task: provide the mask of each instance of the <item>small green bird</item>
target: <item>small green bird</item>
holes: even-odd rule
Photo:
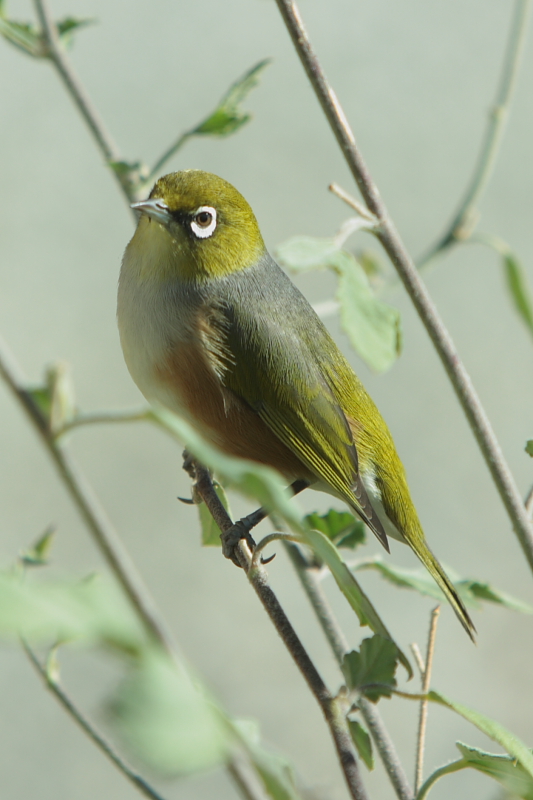
[[[237,190],[225,180],[204,171],[190,170],[170,174],[157,181],[147,200],[132,205],[142,213],[135,233],[125,251],[118,288],[118,323],[125,360],[133,379],[148,400],[158,402],[186,418],[202,435],[225,452],[274,467],[290,482],[300,479],[343,500],[367,524],[388,552],[388,535],[410,546],[441,588],[472,640],[476,629],[456,590],[429,548],[409,492],[404,470],[390,433],[377,408],[311,306],[267,252],[253,210]]]

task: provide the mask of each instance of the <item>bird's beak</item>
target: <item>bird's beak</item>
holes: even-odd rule
[[[160,198],[153,198],[131,204],[131,208],[144,213],[149,217],[164,225],[168,224],[170,217],[170,213],[167,204]]]

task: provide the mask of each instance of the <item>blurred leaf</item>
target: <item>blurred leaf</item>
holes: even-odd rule
[[[221,532],[213,518],[204,503],[200,503],[198,506],[201,528],[201,540],[203,546],[221,546],[221,542],[220,538]],[[223,487],[218,482],[214,481],[213,484],[216,492],[224,507],[230,516],[229,503]]]
[[[516,310],[528,328],[531,333],[533,333],[533,309],[530,291],[525,273],[515,254],[509,251],[503,255],[503,260],[504,272],[508,288]]]
[[[50,405],[48,422],[50,430],[54,433],[58,432],[62,427],[72,421],[76,413],[76,405],[74,389],[69,366],[66,362],[56,362],[47,369],[46,374],[46,382],[50,399]]]
[[[381,372],[390,368],[400,353],[401,345],[400,315],[397,310],[377,299],[369,283],[368,278],[363,269],[351,255],[347,254],[339,273],[339,282],[337,296],[341,309],[341,323],[350,340],[352,346],[372,369]]]
[[[423,595],[432,597],[440,601],[445,601],[445,597],[433,579],[426,570],[412,570],[399,567],[384,560],[380,555],[351,564],[351,568],[356,571],[371,569],[377,570],[384,578],[394,585],[414,590]],[[450,578],[465,604],[471,607],[480,608],[482,600],[499,604],[509,609],[529,614],[533,613],[533,608],[525,603],[493,587],[489,584],[469,579],[459,579],[450,568],[446,568]]]
[[[519,738],[495,721],[457,702],[453,701],[434,691],[429,691],[428,700],[442,705],[455,712],[471,723],[491,739],[501,745],[508,754],[521,765],[530,778],[533,778],[533,754]]]
[[[74,38],[73,35],[76,30],[96,23],[95,18],[85,18],[65,17],[57,22],[57,28],[61,44],[67,49],[71,47]]]
[[[345,547],[354,549],[360,544],[364,543],[366,539],[365,525],[361,520],[357,520],[353,515],[347,512],[340,512],[334,509],[331,509],[323,515],[319,515],[316,511],[304,517],[310,527],[323,533],[338,547]]]
[[[408,660],[395,642],[370,601],[342,559],[335,547],[325,535],[317,531],[309,530],[306,536],[307,541],[318,556],[329,568],[337,584],[358,617],[361,625],[367,625],[376,633],[382,637],[391,641],[396,651],[396,655],[408,673],[411,678],[412,670]]]
[[[47,44],[39,28],[30,23],[24,23],[8,20],[5,16],[3,3],[0,7],[0,34],[13,45],[27,54],[36,58],[45,58],[49,56]],[[67,49],[72,43],[73,35],[75,30],[93,23],[92,19],[80,19],[72,17],[66,17],[56,23],[60,43]]]
[[[294,272],[302,272],[310,270],[327,268],[332,262],[334,263],[340,251],[334,238],[317,238],[304,236],[294,237],[279,245],[276,249],[277,259],[287,268]]]
[[[533,800],[533,778],[512,756],[488,753],[477,748],[471,747],[460,742],[455,743],[469,766],[493,778],[501,783],[506,790],[525,800]]]
[[[289,761],[283,756],[267,751],[260,745],[259,728],[255,721],[247,720],[236,720],[232,723],[249,755],[253,766],[268,796],[274,800],[302,800],[302,796],[298,791],[295,784],[293,768]]]
[[[398,653],[396,645],[389,639],[379,635],[375,635],[370,638],[364,639],[361,643],[359,651],[352,651],[343,658],[342,670],[347,682],[348,688],[362,693],[375,704],[381,696],[391,697],[392,690],[397,686],[395,675]]]
[[[526,443],[525,450],[532,458],[533,456],[533,440],[528,440]]]
[[[357,253],[357,260],[363,269],[366,275],[371,278],[381,274],[385,271],[384,266],[377,254],[372,251],[367,249]]]
[[[366,729],[356,720],[352,720],[348,719],[348,724],[351,736],[360,757],[370,771],[374,770],[374,761],[372,745],[372,741]]]
[[[188,135],[203,135],[226,136],[233,133],[252,118],[240,108],[250,91],[258,84],[260,74],[271,61],[271,59],[266,59],[261,61],[248,71],[244,76],[234,83],[223,97],[215,111],[196,127],[190,131]]]
[[[159,650],[154,649],[143,654],[107,705],[115,728],[136,756],[150,768],[167,776],[188,774],[213,767],[225,761],[228,755],[230,732],[221,715],[183,668],[177,665]]]
[[[31,642],[39,642],[74,640],[83,644],[109,645],[129,653],[138,651],[145,641],[144,632],[124,598],[113,584],[99,577],[77,582],[57,581],[36,582],[22,579],[20,575],[0,573],[0,637],[18,640],[21,636]]]
[[[377,298],[370,284],[365,270],[349,252],[339,249],[334,239],[320,239],[309,237],[294,237],[277,248],[277,256],[286,267],[294,271],[303,271],[311,269],[329,268],[336,272],[339,278],[337,296],[340,307],[341,323],[350,340],[352,346],[371,368],[377,371],[383,371],[389,368],[399,355],[401,348],[400,315],[398,311]]]
[[[24,551],[20,554],[20,558],[26,566],[42,566],[47,564],[56,531],[53,526],[49,526],[42,535],[28,550]]]
[[[147,418],[175,437],[204,464],[211,468],[227,487],[233,486],[249,497],[253,498],[269,511],[275,511],[295,532],[305,536],[306,529],[296,503],[289,496],[282,477],[274,469],[247,460],[236,458],[225,454],[208,443],[184,420],[163,408],[153,408],[148,411]]]

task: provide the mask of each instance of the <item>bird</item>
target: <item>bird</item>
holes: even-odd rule
[[[405,471],[386,422],[318,316],[292,281],[268,253],[254,213],[245,198],[226,179],[193,168],[159,177],[147,199],[131,205],[140,214],[136,230],[124,253],[119,279],[117,313],[119,333],[125,361],[133,380],[149,402],[161,404],[187,420],[207,440],[226,453],[273,467],[290,483],[299,482],[339,497],[370,529],[389,553],[389,536],[409,545],[440,587],[472,641],[476,630],[459,594],[428,545],[408,487]]]

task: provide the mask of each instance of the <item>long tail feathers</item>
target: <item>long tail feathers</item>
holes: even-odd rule
[[[459,596],[454,586],[435,556],[424,541],[424,547],[413,547],[417,556],[430,573],[445,595],[462,625],[471,639],[475,644],[475,639],[476,629],[470,616],[463,602]]]

